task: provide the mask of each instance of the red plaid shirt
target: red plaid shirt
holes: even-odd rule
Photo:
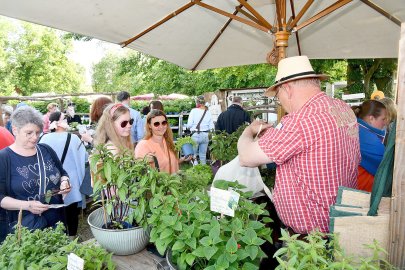
[[[329,97],[324,93],[319,93],[313,97],[298,111],[284,116],[277,127],[269,129],[259,140],[259,144],[264,153],[277,164],[276,179],[273,199],[278,215],[285,225],[292,228],[295,232],[305,234],[317,229],[323,232],[328,232],[329,216],[329,208],[336,200],[338,186],[344,186],[356,189],[358,168],[360,156],[357,119],[349,106],[343,102]]]

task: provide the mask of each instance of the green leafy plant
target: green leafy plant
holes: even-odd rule
[[[364,270],[369,269],[395,269],[390,263],[383,259],[381,255],[387,254],[385,250],[380,247],[376,241],[367,247],[373,250],[373,256],[368,258],[355,258],[345,255],[338,243],[338,237],[334,234],[325,234],[318,232],[313,232],[305,237],[305,241],[298,239],[299,235],[298,234],[290,236],[285,230],[281,231],[282,237],[279,239],[285,242],[285,246],[279,249],[274,255],[279,263],[277,270],[290,269],[360,269]]]
[[[182,186],[184,186],[185,190],[192,190],[203,189],[207,187],[212,182],[213,178],[213,176],[212,171],[210,166],[201,164],[198,164],[187,169],[179,172],[180,177],[182,177]]]
[[[263,205],[254,204],[248,198],[252,193],[244,193],[239,190],[242,186],[235,182],[219,181],[215,182],[218,187],[229,188],[235,188],[241,195],[238,207],[235,212],[235,217],[221,217],[219,213],[210,212],[210,199],[205,189],[197,190],[191,190],[178,196],[171,194],[164,196],[154,196],[150,201],[151,216],[147,219],[151,227],[151,242],[154,242],[158,250],[162,255],[169,248],[172,255],[171,260],[181,269],[258,269],[259,260],[265,256],[260,247],[266,240],[271,241],[271,229],[265,227],[263,222],[272,222],[267,216],[268,214]],[[259,216],[264,218],[259,221]]]
[[[135,226],[134,220],[139,224],[144,217],[146,206],[146,201],[141,199],[145,196],[143,189],[140,193],[140,183],[144,183],[150,180],[149,178],[155,179],[154,176],[158,173],[153,170],[145,160],[136,160],[132,152],[128,150],[124,150],[119,153],[114,155],[108,150],[106,146],[101,144],[97,146],[95,153],[90,160],[90,164],[96,180],[93,189],[93,195],[97,202],[101,204],[106,214],[110,217],[111,224],[104,224],[112,228],[121,228],[125,222]],[[100,199],[100,194],[106,194],[104,195]]]
[[[186,144],[192,144],[193,146],[193,148],[196,144],[194,140],[189,136],[185,136],[185,137],[180,138],[176,141],[175,146],[175,147],[177,151],[181,151],[182,146]]]
[[[213,134],[212,138],[212,142],[210,146],[210,150],[213,160],[219,160],[223,164],[228,162],[234,159],[238,155],[237,144],[239,138],[243,131],[246,127],[246,125],[241,125],[235,132],[231,134],[224,132],[220,132]]]
[[[67,268],[67,255],[73,253],[85,260],[84,269],[112,270],[116,268],[112,260],[112,255],[102,248],[91,243],[87,244],[80,244],[76,240],[71,242],[66,234],[63,224],[59,223],[55,229],[49,228],[42,230],[31,231],[24,227],[21,228],[21,236],[19,239],[18,234],[9,234],[0,247],[0,269],[17,269],[40,270],[48,269],[61,270]]]

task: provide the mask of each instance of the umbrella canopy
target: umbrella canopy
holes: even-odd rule
[[[149,94],[145,94],[134,96],[131,97],[132,100],[151,100],[155,98],[155,95],[152,93],[147,93]]]
[[[159,97],[160,99],[165,100],[172,100],[185,99],[189,98],[189,96],[181,94],[174,93],[167,95],[163,95]]]
[[[119,0],[115,1],[99,0],[38,0],[34,1],[18,0],[0,0],[0,14],[11,17],[97,38],[106,41],[124,45],[139,51],[171,62],[188,69],[201,69],[259,63],[264,63],[267,55],[272,49],[277,36],[277,45],[285,48],[288,36],[290,36],[286,53],[282,52],[281,57],[298,55],[300,48],[301,54],[318,59],[371,58],[396,58],[398,54],[398,42],[400,34],[400,22],[405,22],[405,1],[401,0],[324,0],[320,1],[308,0],[220,0],[180,0],[172,1],[150,0]]]

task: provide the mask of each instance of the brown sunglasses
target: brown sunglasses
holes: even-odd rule
[[[159,127],[160,125],[165,126],[166,126],[168,122],[165,120],[161,122],[154,122],[153,125],[155,127]]]
[[[128,122],[131,126],[133,124],[134,120],[132,117],[129,121],[127,120],[121,122],[120,124],[121,128],[125,128],[128,124]]]

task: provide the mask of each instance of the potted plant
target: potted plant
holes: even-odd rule
[[[118,154],[114,155],[109,151],[105,145],[99,145],[91,158],[91,167],[95,181],[93,190],[93,196],[101,206],[90,214],[88,218],[88,222],[94,236],[101,246],[118,255],[127,255],[136,253],[144,249],[149,241],[149,237],[147,229],[140,226],[145,215],[145,204],[144,193],[139,191],[140,182],[146,182],[145,178],[155,173],[146,161],[135,160],[133,154],[129,151],[122,151]]]
[[[264,252],[259,248],[266,240],[271,241],[271,229],[265,227],[264,222],[270,222],[268,214],[263,205],[254,204],[248,198],[251,194],[241,192],[239,189],[244,187],[235,182],[215,181],[216,187],[226,189],[232,187],[240,192],[241,197],[234,217],[223,217],[219,214],[210,211],[210,200],[206,190],[191,190],[178,196],[171,194],[164,196],[154,196],[150,201],[151,214],[147,221],[151,226],[151,242],[154,242],[160,254],[164,254],[168,249],[167,257],[173,269],[258,269],[260,259],[265,256]],[[261,221],[258,216],[263,217]]]
[[[176,150],[182,152],[185,157],[186,155],[186,157],[194,154],[194,152],[193,148],[196,144],[193,139],[189,136],[184,136],[186,137],[179,138],[176,142]]]

